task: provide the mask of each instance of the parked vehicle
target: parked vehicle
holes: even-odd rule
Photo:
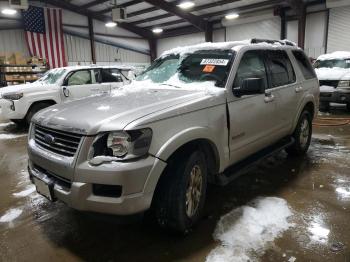
[[[123,215],[142,212],[152,207],[160,226],[186,232],[199,220],[205,202],[207,183],[226,184],[238,175],[243,173],[254,163],[275,152],[285,148],[290,155],[304,155],[309,147],[312,131],[312,121],[318,109],[319,88],[314,69],[302,50],[287,42],[273,42],[269,44],[255,39],[250,41],[222,43],[208,43],[172,50],[165,53],[131,84],[123,87],[120,92],[115,92],[110,96],[89,98],[73,102],[63,106],[54,106],[39,113],[32,120],[29,137],[29,174],[38,192],[52,200],[59,199],[75,209]]]
[[[330,104],[331,102],[345,104],[347,105],[347,108],[350,112],[350,52],[339,51],[329,54],[321,55],[317,60],[314,65],[316,73],[318,77],[320,86],[320,109],[325,111],[329,111]]]
[[[132,67],[116,66],[98,66],[92,65],[90,66],[77,66],[53,69],[49,71],[41,78],[33,83],[6,87],[0,89],[0,105],[2,112],[2,117],[19,124],[25,123],[29,124],[32,117],[35,113],[49,106],[62,103],[76,99],[103,93],[109,93],[112,89],[120,87],[129,82],[128,78],[132,73]]]

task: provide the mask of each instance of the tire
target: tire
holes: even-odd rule
[[[310,145],[312,133],[312,119],[311,115],[309,111],[303,111],[299,118],[297,125],[292,136],[295,140],[294,144],[287,148],[286,147],[286,151],[289,155],[294,156],[300,156],[304,155],[307,151]]]
[[[330,110],[330,103],[328,102],[321,102],[320,105],[319,110],[322,112],[329,112]]]
[[[207,185],[207,168],[204,154],[200,151],[193,151],[188,158],[183,157],[184,153],[179,157],[172,159],[161,178],[160,183],[157,187],[155,208],[154,212],[158,223],[161,227],[175,231],[184,234],[188,233],[191,228],[197,223],[201,216],[205,201]]]
[[[42,102],[44,103],[39,103],[32,105],[25,118],[25,121],[27,125],[30,125],[31,120],[34,115],[39,111],[52,105],[53,104]]]

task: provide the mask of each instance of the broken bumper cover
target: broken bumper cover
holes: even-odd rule
[[[135,214],[147,210],[151,205],[153,194],[153,190],[146,190],[146,185],[147,181],[152,180],[150,176],[159,176],[165,167],[166,163],[149,155],[147,158],[130,163],[123,163],[115,162],[94,167],[85,162],[77,166],[75,170],[74,178],[80,178],[79,182],[68,180],[43,168],[39,167],[29,159],[28,169],[31,179],[35,178],[45,182],[49,181],[51,185],[53,199],[57,199],[65,203],[72,208],[83,211],[88,211],[121,215]],[[115,197],[98,195],[93,190],[94,185],[119,185],[122,189],[120,195]]]

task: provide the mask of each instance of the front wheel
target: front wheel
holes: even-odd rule
[[[41,110],[48,107],[52,105],[52,104],[44,102],[39,102],[41,103],[34,104],[30,109],[25,118],[26,124],[29,125],[30,125],[31,120],[34,115]]]
[[[297,156],[304,155],[307,151],[310,145],[312,133],[312,119],[311,115],[309,111],[303,111],[299,119],[296,127],[292,136],[295,140],[294,144],[287,148],[286,149],[286,150],[289,155]]]
[[[207,168],[204,154],[200,151],[193,151],[187,159],[183,157],[176,158],[170,163],[161,180],[159,185],[159,189],[156,201],[155,212],[158,223],[164,228],[171,229],[183,233],[187,233],[193,225],[197,223],[201,216],[202,210],[204,206],[207,186]]]

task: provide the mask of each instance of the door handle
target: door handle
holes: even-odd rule
[[[295,90],[296,93],[298,93],[302,91],[303,89],[303,88],[301,85],[300,87],[296,87]]]
[[[70,93],[69,89],[68,89],[65,87],[64,86],[62,90],[65,97],[69,97]]]
[[[264,100],[265,103],[269,103],[273,101],[274,101],[275,97],[273,94],[266,94]]]

